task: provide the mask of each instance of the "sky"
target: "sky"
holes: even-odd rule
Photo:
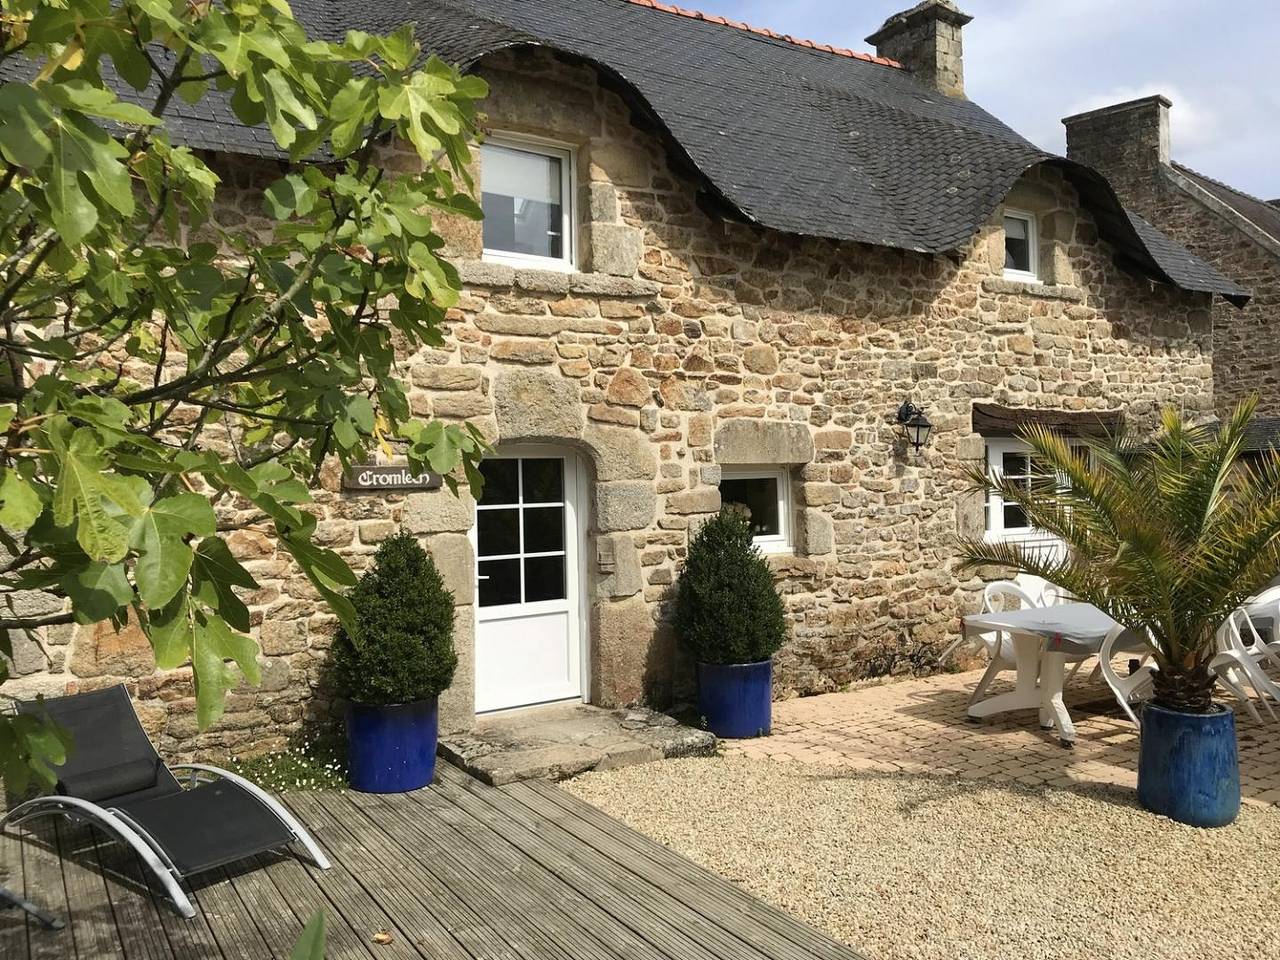
[[[1280,198],[1280,84],[1275,83],[1276,38],[1280,33],[1280,4],[1275,0],[957,0],[958,7],[975,18],[964,30],[966,95],[1029,139],[1056,154],[1066,151],[1061,117],[1159,92],[1172,99],[1171,130],[1173,160],[1264,199]],[[676,3],[797,36],[863,51],[870,49],[864,41],[888,16],[912,5],[914,0],[680,0]]]

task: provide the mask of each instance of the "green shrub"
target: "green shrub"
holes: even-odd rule
[[[410,534],[400,534],[387,539],[377,550],[373,567],[363,575],[350,596],[356,612],[356,635],[340,630],[330,651],[329,676],[336,693],[347,700],[373,705],[404,703],[435,697],[450,685],[458,659],[453,647],[454,601],[429,555]]]
[[[676,625],[679,636],[701,662],[726,664],[756,662],[769,658],[781,647],[786,635],[785,612],[768,565],[752,541],[748,518],[739,511],[727,509],[705,523],[691,542],[685,566],[679,580],[676,604]]]

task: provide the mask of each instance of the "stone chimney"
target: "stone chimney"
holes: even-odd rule
[[[878,55],[896,60],[924,82],[945,95],[956,97],[964,97],[962,29],[973,18],[959,10],[951,0],[923,0],[912,8],[889,17],[877,31],[866,38],[866,42],[875,46]]]
[[[1066,126],[1067,157],[1095,168],[1116,185],[1140,181],[1154,182],[1161,166],[1170,163],[1169,111],[1172,101],[1161,95],[1154,95],[1070,116],[1061,121]]]

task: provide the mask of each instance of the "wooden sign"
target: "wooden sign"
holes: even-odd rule
[[[352,492],[374,492],[386,490],[427,490],[439,488],[442,484],[442,477],[432,472],[416,474],[406,465],[354,465],[347,470],[343,477],[343,489]]]

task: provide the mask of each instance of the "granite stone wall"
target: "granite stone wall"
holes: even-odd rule
[[[721,468],[746,462],[782,465],[792,478],[795,550],[770,557],[790,615],[791,636],[776,662],[778,696],[829,691],[867,675],[925,670],[975,602],[980,581],[958,572],[954,536],[982,530],[983,502],[966,488],[965,469],[984,458],[983,440],[971,427],[974,401],[1047,409],[1124,410],[1142,426],[1166,403],[1205,413],[1213,406],[1210,301],[1122,273],[1068,184],[1048,167],[1029,171],[1009,201],[1038,214],[1045,285],[1005,281],[999,210],[956,257],[940,257],[775,233],[708,215],[699,201],[698,179],[672,165],[660,137],[633,124],[631,108],[585,65],[562,62],[548,53],[511,51],[481,65],[494,91],[486,107],[490,128],[556,138],[578,151],[579,273],[519,269],[482,261],[477,224],[441,224],[466,287],[460,304],[448,314],[443,345],[400,358],[415,410],[424,416],[477,423],[496,444],[552,443],[576,452],[589,475],[585,548],[592,700],[602,704],[665,703],[687,696],[690,673],[668,625],[672,593],[692,528],[719,507]],[[38,652],[19,642],[17,692],[78,689],[124,679],[133,685],[144,721],[169,753],[214,755],[275,747],[307,717],[328,717],[334,707],[316,681],[336,623],[302,576],[264,532],[246,528],[229,541],[261,586],[248,597],[266,668],[262,688],[236,690],[219,725],[197,736],[189,669],[154,674],[145,638],[133,627],[117,635],[109,625],[61,631]],[[362,569],[379,542],[399,527],[417,534],[434,555],[458,601],[459,678],[442,704],[446,728],[471,724],[474,615],[473,501],[444,491],[343,495],[336,464],[323,473],[318,538]],[[258,190],[278,174],[274,165],[219,161],[231,188],[216,220],[239,230],[261,229]],[[896,435],[892,414],[910,396],[937,426],[927,447],[912,453]]]

